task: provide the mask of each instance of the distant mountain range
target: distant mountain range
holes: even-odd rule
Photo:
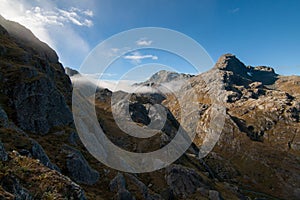
[[[55,51],[40,41],[27,29],[20,24],[0,18],[0,175],[0,199],[124,199],[128,200],[139,199],[145,200],[156,199],[278,199],[300,199],[300,76],[280,76],[270,67],[261,66],[255,67],[247,66],[232,54],[222,55],[212,69],[199,75],[191,75],[165,71],[160,71],[144,82],[134,84],[138,86],[154,87],[158,84],[183,81],[182,87],[178,90],[168,93],[128,93],[120,91],[114,93],[107,89],[98,88],[95,97],[95,106],[98,120],[107,137],[115,144],[126,150],[138,153],[156,150],[165,146],[174,138],[180,125],[188,132],[196,133],[196,137],[188,150],[177,161],[166,168],[150,173],[135,174],[119,172],[104,165],[92,157],[81,142],[74,125],[71,107],[72,93],[72,84],[69,76],[76,75],[77,71],[62,66]],[[146,139],[136,138],[128,135],[116,125],[111,109],[116,111],[118,116],[122,116],[125,103],[121,100],[129,96],[129,118],[121,118],[127,131],[135,131],[134,123],[140,127],[144,127],[166,116],[166,123],[151,127],[158,133],[154,136]],[[204,152],[203,145],[208,132],[214,134],[221,129],[221,135],[216,145],[206,157],[201,159],[196,156]],[[160,104],[166,113],[155,113],[155,104]],[[193,115],[182,115],[183,109],[194,109]],[[111,100],[112,94],[121,101],[112,105]]]

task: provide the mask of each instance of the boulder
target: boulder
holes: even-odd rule
[[[32,146],[30,151],[33,158],[40,160],[40,162],[46,166],[47,167],[51,169],[55,170],[59,172],[61,171],[56,165],[52,163],[42,147],[38,142],[32,139],[31,142]]]
[[[126,188],[126,181],[122,173],[118,173],[116,177],[112,180],[111,181],[109,185],[110,189],[110,191],[115,192],[116,192],[115,200],[135,200],[135,199],[132,195]]]
[[[9,123],[8,117],[6,113],[0,105],[0,127],[7,127]]]
[[[184,167],[180,165],[178,165],[172,164],[172,165],[168,167],[166,173],[167,173],[166,177],[166,181],[168,185],[173,192],[175,196],[180,196],[186,198],[190,195],[195,193],[197,190],[197,188],[204,187],[205,185],[200,175],[196,173],[193,169]]]
[[[0,140],[0,161],[7,161],[8,159],[8,155],[5,150],[4,146]]]
[[[66,162],[67,171],[69,175],[75,182],[90,185],[94,185],[99,179],[99,173],[95,170],[91,168],[89,164],[79,150],[73,148],[69,146],[65,145],[62,150],[67,153]]]

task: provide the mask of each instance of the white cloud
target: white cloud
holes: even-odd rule
[[[87,16],[91,17],[93,16],[93,12],[89,10],[84,10],[86,11],[80,10],[82,9],[72,7],[71,9],[67,10],[60,9],[56,8],[58,12],[56,12],[56,15],[61,23],[70,22],[76,25],[81,26],[85,26],[89,27],[93,26],[93,22],[89,19],[87,19],[83,16]],[[46,12],[43,13],[46,14]]]
[[[240,8],[235,8],[229,11],[231,13],[236,13],[240,11]]]
[[[158,60],[158,57],[154,55],[149,54],[143,55],[142,56],[139,52],[135,52],[130,55],[127,55],[122,58],[130,60],[136,63],[142,63],[140,62],[144,59],[147,59]]]
[[[165,94],[179,91],[180,89],[186,82],[185,80],[177,81],[173,81],[165,83],[162,83],[154,87],[144,86],[138,86],[133,84],[137,82],[133,80],[98,80],[99,76],[94,74],[85,74],[87,75],[80,76],[76,76],[76,75],[71,77],[71,81],[74,83],[87,85],[92,84],[97,86],[101,88],[106,88],[114,92],[119,90],[124,91],[130,93],[154,93],[161,92]]]
[[[74,30],[74,26],[87,27],[93,26],[92,16],[94,15],[92,10],[86,9],[86,10],[73,7],[66,9],[60,9],[58,5],[53,1],[41,1],[19,0],[0,0],[0,14],[7,19],[20,23],[29,29],[41,40],[48,44],[57,51],[60,57],[67,60],[71,55],[78,54],[77,59],[84,59],[90,50],[88,43]]]
[[[151,45],[153,41],[149,40],[146,39],[146,38],[142,38],[137,41],[136,42],[137,45],[140,46],[150,46]]]

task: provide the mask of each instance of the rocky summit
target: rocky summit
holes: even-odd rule
[[[149,79],[143,82],[134,84],[136,86],[152,86],[150,87],[156,86],[163,83],[168,83],[173,82],[186,80],[192,77],[193,77],[193,75],[181,73],[173,72],[165,70],[161,70],[152,75]]]
[[[196,76],[165,71],[158,72],[145,82],[135,84],[134,86],[153,87],[157,84],[183,81],[180,89],[164,93],[129,93],[121,91],[115,92],[102,88],[97,88],[95,96],[95,108],[99,124],[108,138],[116,145],[125,150],[140,153],[155,151],[169,144],[176,135],[180,126],[184,128],[184,133],[195,133],[194,141],[186,134],[183,139],[193,143],[184,154],[168,167],[149,173],[141,173],[137,174],[121,172],[104,165],[95,159],[82,144],[74,124],[71,110],[72,86],[69,76],[77,75],[78,71],[63,67],[56,53],[46,44],[40,41],[24,26],[0,17],[0,199],[79,199],[156,200],[233,199],[300,199],[300,76],[281,76],[268,66],[247,66],[234,55],[228,54],[222,55],[212,69]],[[155,136],[148,138],[138,138],[128,135],[127,132],[137,133],[136,126],[146,129],[150,127]],[[216,145],[211,147],[206,143],[216,137]],[[119,127],[116,122],[119,117],[124,127]],[[193,110],[192,115],[185,115],[188,110]],[[120,101],[111,102],[113,97]],[[82,87],[89,88],[85,82]]]

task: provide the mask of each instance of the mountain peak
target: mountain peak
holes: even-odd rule
[[[274,83],[276,81],[278,74],[276,74],[274,69],[270,67],[264,66],[257,66],[255,67],[251,66],[247,66],[238,59],[235,55],[228,53],[223,55],[222,55],[218,60],[214,67],[214,69],[221,70],[229,73],[228,75],[230,83],[241,84],[247,84],[253,82],[257,82],[257,81],[261,82],[265,85],[269,85]]]
[[[234,55],[229,53],[222,55],[218,60],[214,68],[227,71],[231,71],[235,73],[237,73],[241,75],[245,75],[246,76],[248,71],[247,67]]]

